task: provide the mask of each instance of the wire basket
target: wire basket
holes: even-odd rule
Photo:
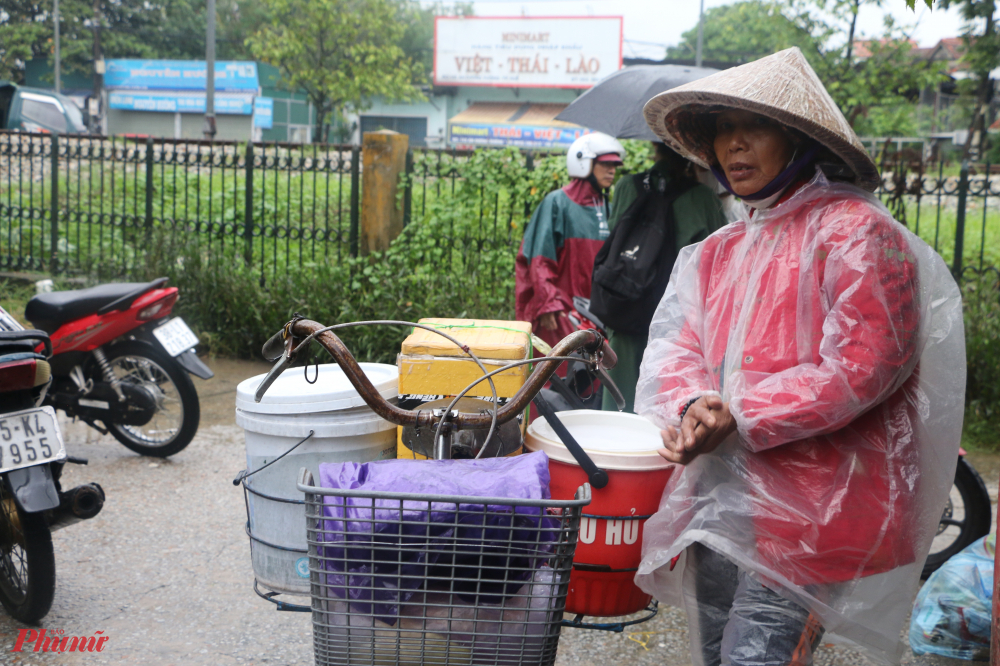
[[[580,486],[573,501],[535,500],[376,492],[314,487],[311,472],[302,469],[298,487],[305,495],[315,659],[317,666],[417,666],[547,666],[554,663],[582,510],[590,501],[590,485]]]

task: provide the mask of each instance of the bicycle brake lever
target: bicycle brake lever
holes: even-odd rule
[[[264,344],[262,348],[262,355],[264,359],[273,362],[282,356],[284,352],[285,338],[285,328],[283,327]]]
[[[261,352],[263,357],[269,361],[275,361],[286,352],[287,341],[293,338],[292,328],[297,321],[303,319],[302,315],[295,313],[292,319],[287,323],[263,345]]]
[[[599,363],[600,367],[606,370],[614,368],[618,362],[618,357],[610,345],[608,340],[604,338],[600,352],[600,359]]]
[[[626,406],[626,402],[620,390],[611,378],[604,367],[599,364],[597,373],[604,387],[609,391],[616,404],[619,413],[624,410]]]
[[[258,387],[255,394],[255,402],[259,403],[268,389],[287,367],[289,367],[294,359],[292,354],[293,338],[289,335],[284,342],[284,348],[283,352],[278,360],[265,377]],[[265,348],[274,341],[274,336],[265,346]],[[280,331],[277,335],[281,335]]]

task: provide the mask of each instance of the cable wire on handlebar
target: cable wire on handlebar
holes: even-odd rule
[[[513,366],[525,364],[525,362],[506,364],[495,372],[488,372],[479,358],[474,354],[469,346],[462,343],[453,337],[431,326],[414,322],[395,320],[371,320],[358,322],[349,322],[328,326],[315,331],[304,339],[295,349],[295,352],[309,343],[322,333],[352,327],[372,325],[388,325],[409,326],[433,332],[449,340],[473,359],[485,375],[478,379],[460,394],[465,395],[470,389],[484,379],[488,380],[493,400],[493,404],[491,424],[484,442],[488,443],[496,429],[499,406],[499,401],[492,375]],[[450,416],[452,409],[456,403],[457,399],[451,403],[435,429],[434,442],[440,437],[441,429]],[[530,363],[531,359],[525,361]]]
[[[303,367],[305,381],[309,384],[314,384],[318,381],[319,371],[319,364],[318,360],[315,360],[315,373],[313,381],[308,379],[308,372],[309,363]]]

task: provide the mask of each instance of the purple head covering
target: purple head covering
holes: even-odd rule
[[[814,143],[802,155],[791,163],[769,183],[755,193],[748,195],[739,195],[732,188],[723,170],[717,165],[711,165],[711,171],[727,191],[745,201],[757,201],[765,199],[784,189],[798,176],[799,172],[811,162],[817,153],[820,146]]]

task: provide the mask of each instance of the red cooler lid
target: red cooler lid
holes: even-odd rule
[[[657,450],[663,447],[659,429],[644,418],[633,414],[590,410],[559,411],[557,415],[580,445],[601,469],[640,471],[666,468],[672,465],[658,454]],[[527,429],[525,447],[532,451],[544,451],[551,459],[573,464],[578,464],[545,419],[540,417],[533,421]]]

